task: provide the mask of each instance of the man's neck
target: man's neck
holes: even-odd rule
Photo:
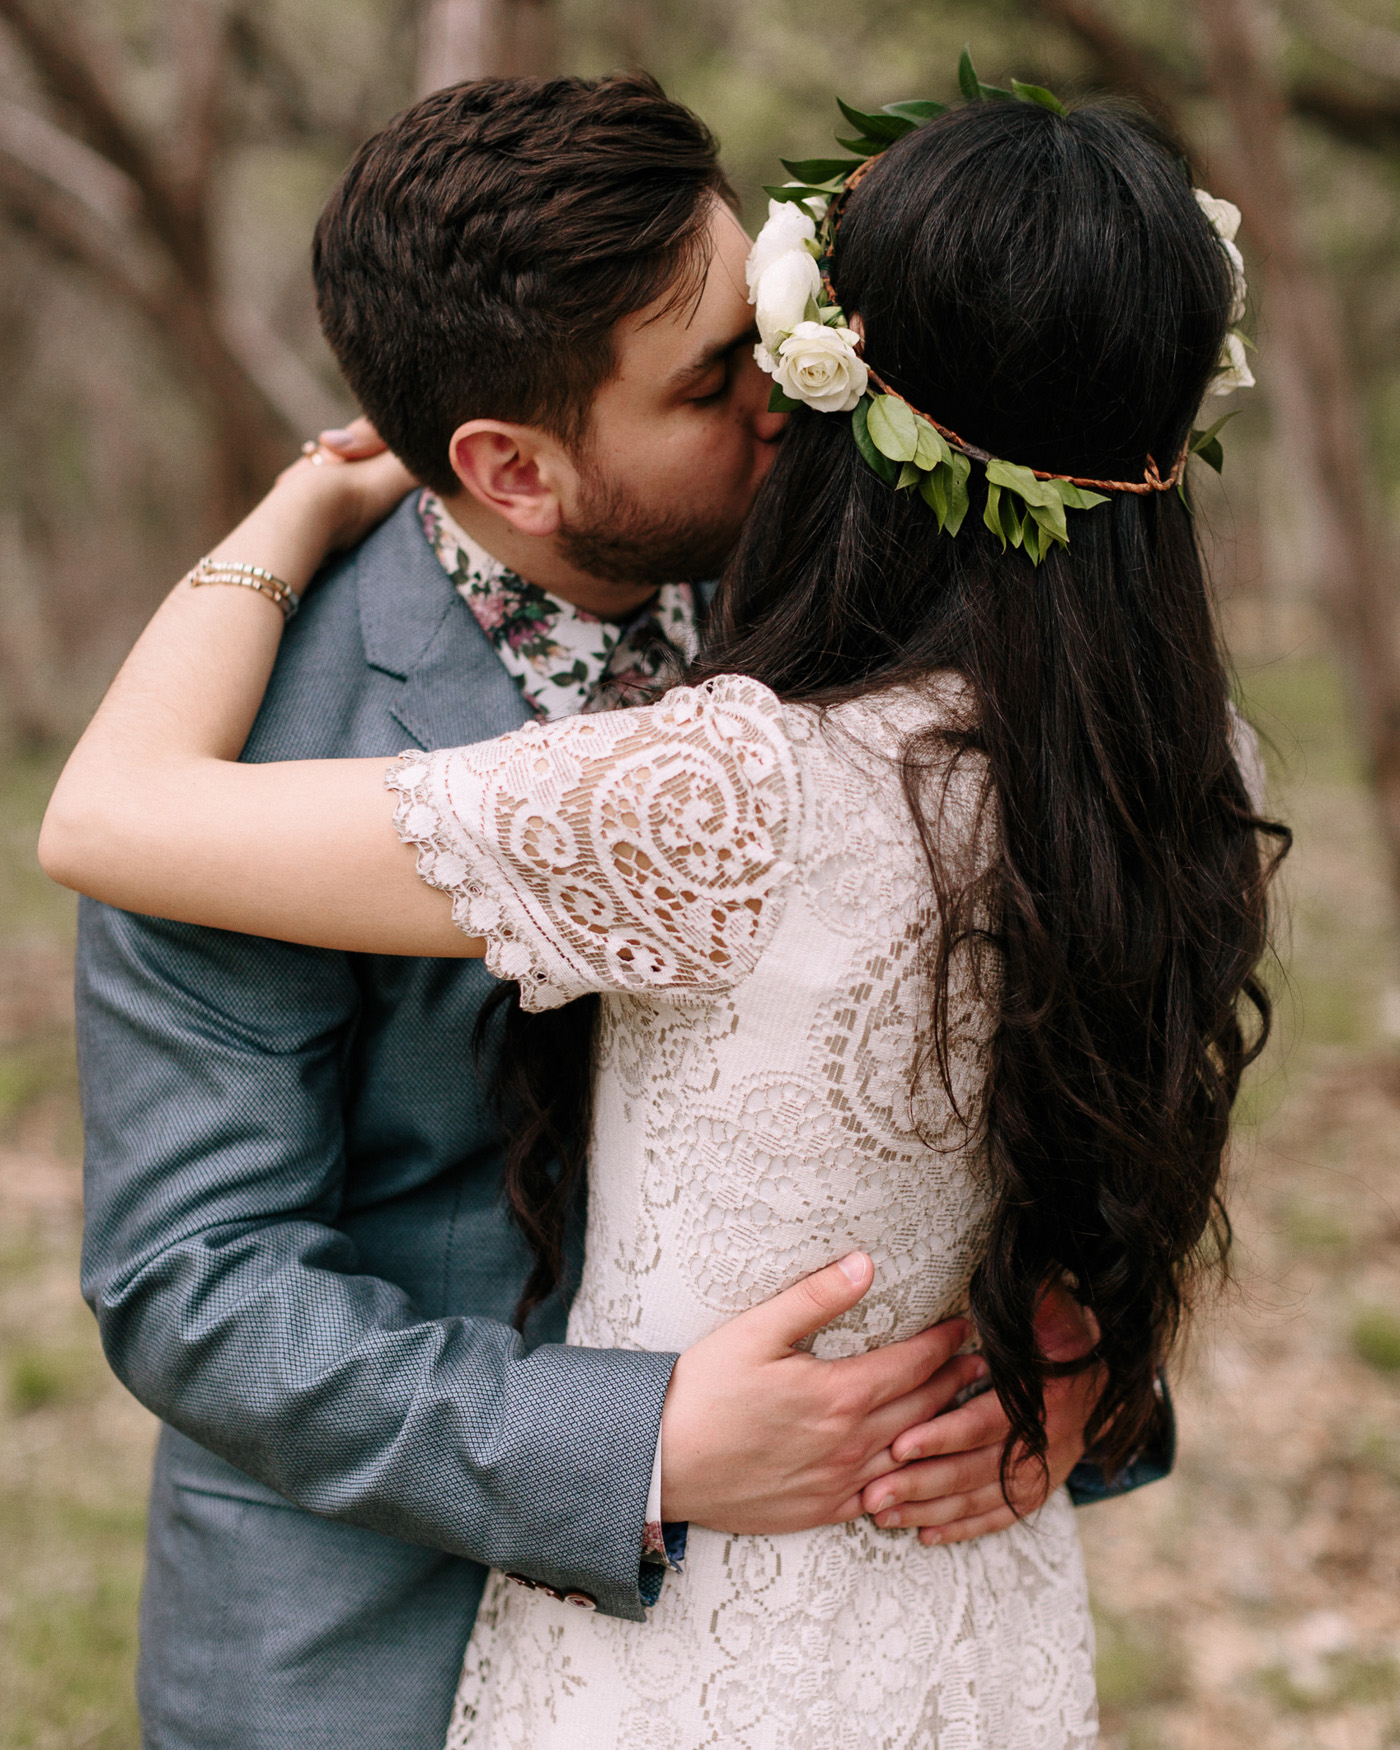
[[[605,621],[628,621],[655,593],[655,585],[622,584],[598,578],[573,566],[561,552],[555,538],[527,536],[464,490],[451,495],[438,495],[452,518],[485,552],[525,580],[580,609]]]

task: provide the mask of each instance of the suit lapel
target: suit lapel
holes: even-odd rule
[[[396,722],[423,749],[465,744],[501,735],[531,720],[533,715],[469,609],[456,592],[424,536],[417,512],[417,492],[410,495],[359,552],[357,566],[361,629],[368,666],[402,683],[389,709]]]

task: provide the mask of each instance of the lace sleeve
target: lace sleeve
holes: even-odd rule
[[[675,689],[656,706],[529,725],[496,741],[428,754],[404,754],[386,776],[399,798],[394,819],[401,838],[417,848],[419,874],[453,897],[453,919],[464,932],[487,940],[487,968],[497,977],[519,981],[526,1009],[551,1008],[593,990],[715,991],[735,985],[752,968],[776,920],[779,898],[799,836],[800,782],[780,703],[765,686],[742,677],[724,677],[697,688]]]

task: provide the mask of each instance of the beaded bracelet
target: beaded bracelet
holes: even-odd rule
[[[286,620],[290,620],[299,608],[301,599],[287,584],[260,566],[204,557],[188,574],[187,580],[191,588],[214,584],[227,584],[253,589],[277,605]]]

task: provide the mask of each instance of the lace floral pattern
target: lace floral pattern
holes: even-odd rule
[[[962,1305],[986,1232],[978,1117],[994,986],[986,966],[954,965],[948,1045],[958,1110],[937,1085],[911,1096],[914,1053],[925,1022],[922,951],[936,922],[894,755],[914,728],[957,717],[963,693],[955,684],[839,707],[825,718],[731,677],[638,712],[525,731],[483,750],[405,759],[397,774],[401,829],[419,848],[426,878],[454,892],[461,926],[487,936],[497,967],[518,966],[536,1005],[602,989],[585,1267],[568,1326],[570,1343],[666,1350],[686,1348],[727,1318],[854,1246],[874,1256],[877,1282],[863,1303],[819,1335],[817,1354],[846,1354],[910,1334]],[[1061,1493],[1032,1520],[974,1544],[932,1549],[864,1522],[785,1537],[735,1537],[691,1527],[683,1573],[669,1575],[645,1626],[604,1618],[492,1577],[467,1651],[448,1750],[616,1750],[616,1746],[740,1750],[1080,1750],[1096,1741],[1091,1628],[1072,1510]],[[931,775],[943,788],[942,841],[975,871],[994,847],[980,764],[969,758]]]
[[[675,690],[654,707],[527,726],[498,740],[436,753],[403,755],[386,779],[400,797],[395,819],[401,837],[418,848],[421,877],[454,896],[454,918],[465,932],[486,939],[488,968],[498,977],[520,981],[525,1008],[550,1008],[591,991],[646,990],[722,991],[748,973],[775,918],[775,898],[792,869],[782,850],[801,814],[796,768],[776,697],[755,682],[728,677],[699,688]]]

